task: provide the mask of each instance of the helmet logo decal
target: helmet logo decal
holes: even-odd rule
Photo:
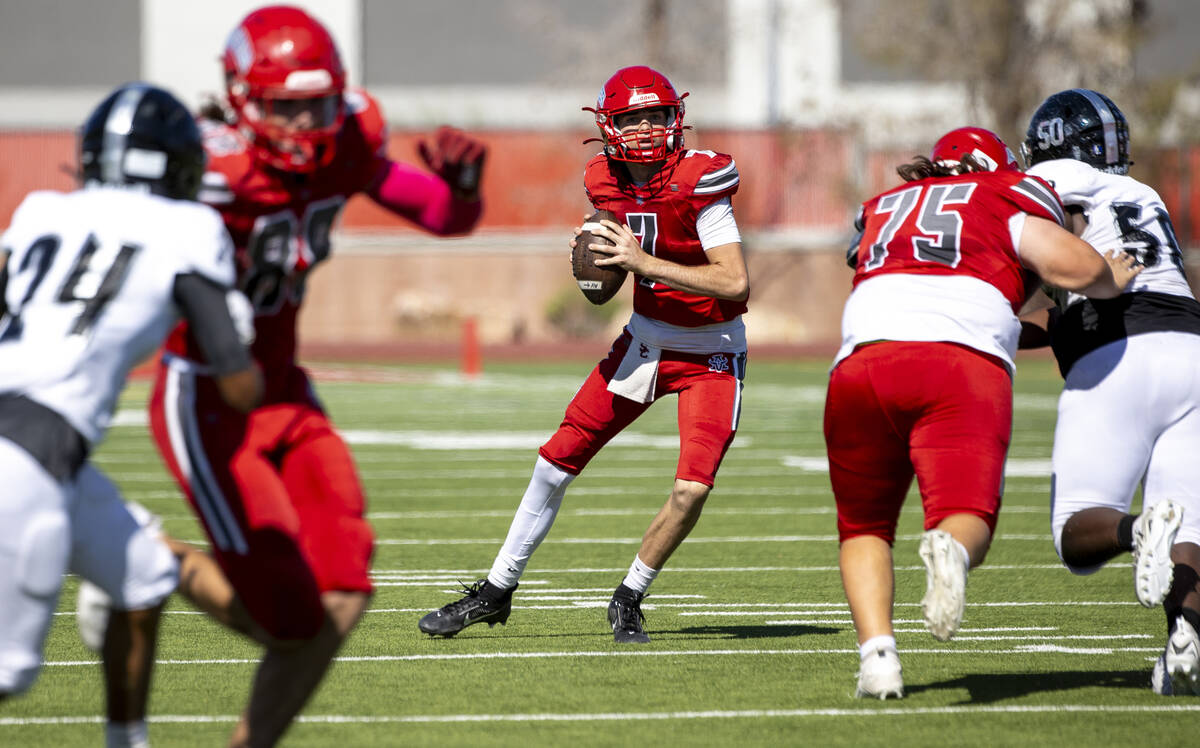
[[[1060,146],[1065,142],[1064,124],[1061,118],[1056,117],[1051,119],[1038,122],[1036,126],[1036,135],[1038,139],[1038,148],[1044,150],[1052,146]]]
[[[226,45],[227,49],[234,59],[238,72],[243,75],[247,72],[253,60],[253,49],[247,33],[243,26],[239,26],[231,33]]]
[[[160,179],[165,175],[167,164],[167,154],[160,151],[155,151],[138,148],[129,148],[125,153],[123,164],[124,175],[147,179]]]
[[[299,70],[291,72],[286,77],[284,86],[287,91],[317,91],[329,89],[333,84],[333,79],[329,71],[322,69],[315,70]]]
[[[650,93],[636,94],[629,97],[628,106],[631,107],[635,107],[643,104],[660,102],[661,100],[657,93],[649,92]]]

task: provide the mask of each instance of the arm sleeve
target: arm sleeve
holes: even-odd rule
[[[197,273],[187,273],[176,276],[173,291],[174,300],[187,320],[194,337],[215,375],[221,376],[246,369],[250,366],[250,355],[240,339],[227,296],[230,290]]]
[[[731,201],[729,197],[724,197],[703,208],[697,216],[696,224],[698,235],[702,248],[706,251],[714,247],[732,243],[741,243],[741,236],[733,212]]]
[[[447,184],[433,174],[427,173],[407,164],[382,159],[379,173],[367,192],[375,202],[437,235],[448,235],[465,233],[474,228],[482,213],[482,200],[468,202],[456,199]]]

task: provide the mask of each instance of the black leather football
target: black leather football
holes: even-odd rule
[[[595,305],[603,304],[613,298],[623,285],[627,274],[626,270],[617,266],[596,266],[593,260],[607,256],[590,250],[588,244],[613,244],[609,240],[592,234],[590,229],[603,219],[617,221],[615,214],[607,210],[599,210],[585,221],[582,232],[576,237],[576,244],[572,251],[572,271],[580,289],[586,298]]]

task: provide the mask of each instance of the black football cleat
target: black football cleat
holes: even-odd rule
[[[650,639],[643,627],[645,619],[640,607],[644,595],[633,591],[621,584],[614,593],[607,610],[607,616],[614,634],[614,642],[619,643],[649,643]]]
[[[421,631],[432,636],[452,637],[467,627],[479,623],[486,623],[491,627],[497,623],[505,624],[510,615],[512,607],[512,595],[517,586],[499,591],[484,578],[470,586],[462,585],[466,594],[460,599],[427,614],[419,622],[418,626]]]

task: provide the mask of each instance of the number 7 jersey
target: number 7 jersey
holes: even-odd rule
[[[1036,277],[1022,266],[1017,250],[1026,215],[1063,223],[1063,209],[1056,194],[1043,180],[1010,170],[925,179],[901,185],[864,203],[855,227],[862,231],[856,248],[854,288],[843,315],[843,345],[836,360],[844,358],[860,343],[878,340],[955,342],[1003,359],[1011,370],[1020,328],[1016,315]]]

